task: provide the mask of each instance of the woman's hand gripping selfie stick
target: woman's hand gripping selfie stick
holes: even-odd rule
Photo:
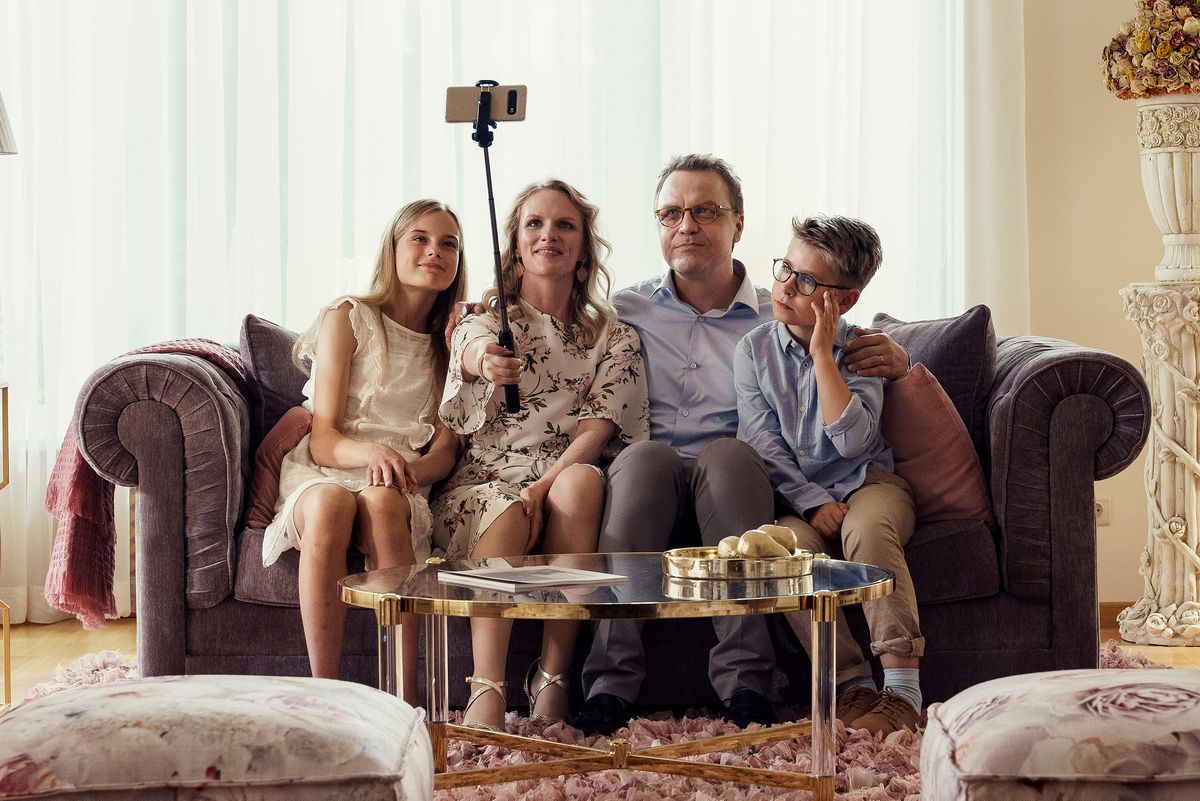
[[[500,329],[497,342],[515,356],[514,340],[509,324],[506,294],[502,273],[501,258],[490,165],[489,148],[493,139],[492,129],[496,124],[491,112],[492,88],[498,85],[495,81],[481,80],[475,86],[480,87],[476,117],[472,137],[483,150],[489,212],[494,253],[495,280],[499,310]],[[515,385],[504,385],[505,407],[510,414],[520,410],[519,387]]]

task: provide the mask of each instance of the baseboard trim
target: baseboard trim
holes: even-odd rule
[[[1099,602],[1099,625],[1101,629],[1114,629],[1118,628],[1117,615],[1126,608],[1132,605],[1133,601],[1120,601],[1116,602]]]

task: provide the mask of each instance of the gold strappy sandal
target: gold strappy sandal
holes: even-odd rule
[[[471,694],[463,711],[464,719],[462,725],[469,728],[474,728],[487,731],[503,733],[505,729],[478,722],[466,722],[465,717],[467,712],[473,703],[488,692],[496,692],[501,698],[503,703],[507,704],[506,682],[502,681],[497,682],[484,677],[468,676],[465,681],[469,684],[478,684],[483,685]]]
[[[534,710],[537,699],[543,691],[552,685],[556,685],[569,695],[569,691],[566,674],[550,674],[542,668],[542,662],[540,656],[530,666],[526,674],[524,685],[529,705],[529,717],[531,721],[547,724],[561,722],[562,719],[543,715],[535,714]],[[535,691],[532,684],[539,674],[543,682]]]

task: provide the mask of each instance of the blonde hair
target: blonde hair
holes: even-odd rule
[[[878,234],[872,226],[862,220],[838,215],[815,214],[803,220],[798,217],[792,219],[793,236],[815,248],[837,276],[837,281],[861,290],[865,288],[876,273],[882,262],[882,247]]]
[[[581,192],[565,182],[555,178],[528,185],[518,193],[504,223],[505,246],[501,256],[501,268],[509,314],[516,317],[521,314],[519,296],[522,280],[516,270],[518,251],[517,239],[523,206],[536,193],[545,190],[553,190],[562,194],[580,211],[584,237],[582,257],[578,266],[587,269],[586,281],[574,280],[570,301],[570,318],[566,323],[577,325],[582,329],[584,346],[593,346],[603,330],[617,315],[608,300],[612,276],[602,261],[611,253],[611,244],[599,235],[596,222],[599,211]],[[498,312],[498,292],[494,286],[485,292],[483,302],[494,313]]]
[[[404,292],[397,276],[395,253],[398,242],[421,219],[430,213],[444,212],[451,216],[459,230],[460,249],[456,276],[448,288],[438,293],[431,310],[428,325],[434,357],[435,383],[439,396],[449,364],[449,352],[442,334],[455,303],[465,300],[466,289],[466,257],[462,247],[462,227],[456,214],[450,207],[439,201],[425,198],[410,202],[397,211],[384,233],[367,292],[350,296],[373,310],[382,326],[381,305],[391,298],[394,292]],[[302,369],[306,369],[300,357],[300,349],[305,340],[315,336],[315,329],[299,338],[293,350],[293,359]]]

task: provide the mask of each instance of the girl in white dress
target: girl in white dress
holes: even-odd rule
[[[313,363],[303,403],[313,414],[312,430],[282,462],[276,516],[264,534],[263,561],[269,566],[288,548],[300,549],[299,595],[312,676],[338,678],[346,608],[337,595],[337,580],[347,574],[346,553],[352,544],[364,552],[372,569],[411,565],[429,556],[431,521],[427,500],[430,485],[448,475],[454,463],[458,438],[438,421],[436,409],[450,357],[441,333],[455,302],[463,298],[466,282],[460,225],[454,213],[440,202],[425,199],[412,202],[398,211],[384,235],[368,294],[338,298],[321,311],[313,324],[295,343],[294,359]],[[408,615],[401,622],[404,698],[415,705],[417,627]]]
[[[607,299],[609,275],[600,258],[609,246],[595,231],[596,208],[575,189],[559,180],[529,186],[519,194],[507,219],[503,273],[516,355],[497,345],[496,291],[490,289],[483,300],[493,311],[464,319],[454,330],[448,376],[439,413],[454,431],[471,436],[467,448],[441,494],[433,502],[434,540],[451,560],[526,554],[538,547],[549,554],[595,551],[605,494],[605,478],[594,462],[625,445],[648,437],[649,417],[640,342],[633,328],[619,322]],[[464,713],[465,724],[497,729],[504,724],[504,676],[511,620],[472,618],[473,690]],[[532,718],[561,720],[568,714],[566,677],[579,624],[573,621],[547,621],[540,659],[531,665],[525,681]],[[521,409],[511,414],[504,410],[503,394],[495,386],[519,385]]]

